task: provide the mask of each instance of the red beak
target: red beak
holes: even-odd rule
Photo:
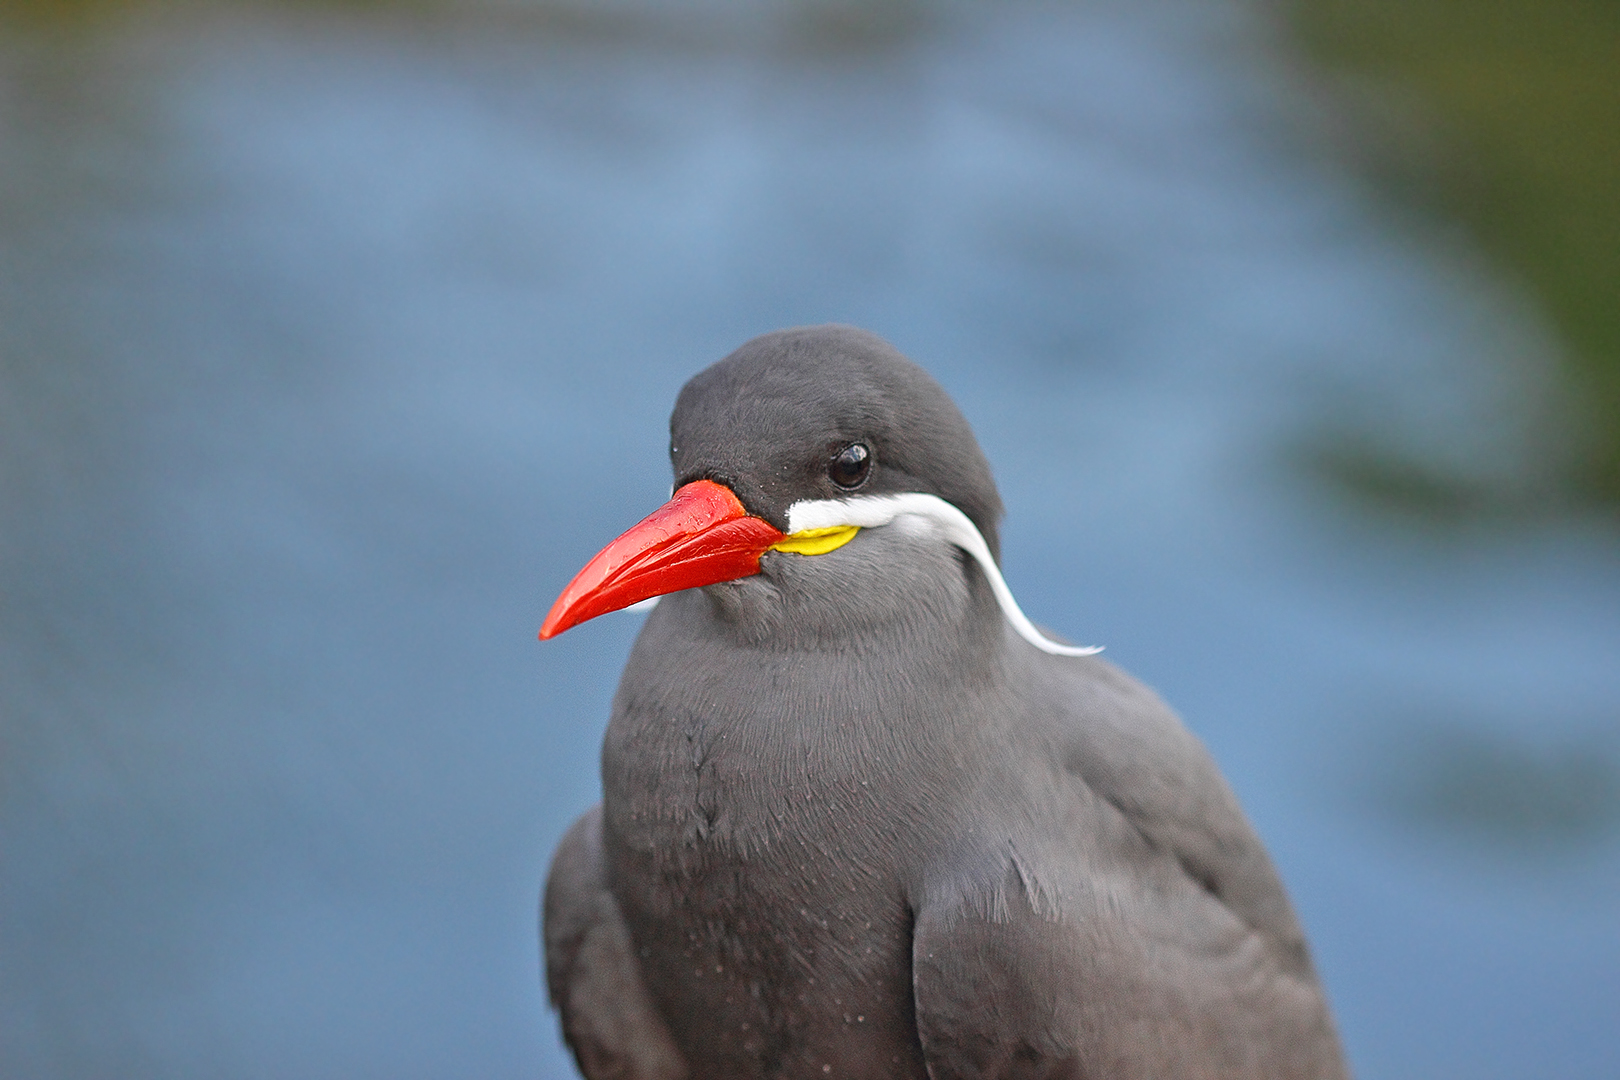
[[[760,556],[774,544],[784,541],[784,534],[761,518],[750,516],[730,488],[703,479],[681,487],[667,503],[605,547],[575,576],[553,605],[538,634],[545,640],[587,620],[655,596],[758,574]]]

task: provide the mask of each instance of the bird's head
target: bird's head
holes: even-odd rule
[[[1003,611],[1019,633],[1045,651],[1074,654],[1096,651],[1060,645],[1039,634],[1018,609],[999,573],[996,523],[1002,509],[989,466],[965,418],[940,386],[922,369],[874,334],[837,325],[785,330],[755,338],[687,382],[672,413],[670,453],[676,481],[672,499],[595,555],[559,596],[539,632],[544,640],[588,619],[672,592],[750,578],[770,553],[814,561],[843,548],[863,530],[899,525],[908,536],[928,535],[969,554],[983,570]],[[845,562],[844,588],[871,586],[870,568]]]

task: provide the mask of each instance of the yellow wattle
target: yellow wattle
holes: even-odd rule
[[[803,530],[790,534],[782,541],[771,546],[770,550],[788,552],[806,555],[820,555],[834,550],[849,542],[859,530],[858,526],[847,525]]]

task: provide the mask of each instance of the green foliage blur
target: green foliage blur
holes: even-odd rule
[[[1373,93],[1354,95],[1371,130],[1374,168],[1396,197],[1462,224],[1497,263],[1527,285],[1563,340],[1561,414],[1548,437],[1568,503],[1620,509],[1620,4],[1610,0],[1289,0],[1285,12],[1310,58]],[[1442,515],[1489,501],[1489,493],[1460,489],[1416,462],[1364,457],[1339,469],[1341,479],[1375,497],[1431,506]]]

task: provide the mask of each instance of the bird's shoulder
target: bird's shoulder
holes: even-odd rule
[[[1041,658],[1017,674],[1015,704],[1000,734],[1023,749],[1009,760],[1018,783],[998,775],[995,786],[1034,797],[1015,815],[999,815],[991,827],[961,830],[948,858],[934,864],[916,912],[913,933],[913,978],[918,1031],[931,1074],[936,1077],[1117,1075],[1123,1077],[1340,1078],[1344,1075],[1335,1035],[1296,920],[1269,858],[1206,749],[1154,692],[1108,663],[1096,659]]]
[[[1096,800],[1099,814],[1115,815],[1153,850],[1172,857],[1182,874],[1213,896],[1275,949],[1284,967],[1308,972],[1303,934],[1268,854],[1205,745],[1152,689],[1102,658],[1042,658],[1019,680],[1024,692],[1039,701],[1028,712],[1045,718],[1037,752],[1052,756],[1049,767],[1060,768]]]

